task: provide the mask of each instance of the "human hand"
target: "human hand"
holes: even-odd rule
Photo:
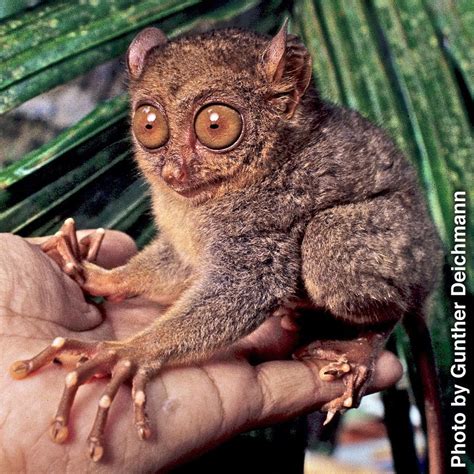
[[[128,388],[120,387],[110,413],[106,435],[106,453],[100,463],[94,465],[86,455],[85,441],[95,415],[98,401],[106,382],[98,379],[81,387],[76,398],[70,423],[70,437],[64,445],[57,445],[50,440],[47,432],[63,387],[65,369],[53,364],[21,381],[13,381],[6,372],[14,360],[31,357],[58,336],[89,340],[120,339],[128,337],[149,324],[158,314],[157,306],[139,299],[130,300],[117,304],[106,303],[99,309],[85,300],[80,288],[34,245],[16,236],[0,234],[0,363],[2,367],[0,378],[1,403],[0,408],[0,472],[86,472],[151,472],[169,468],[194,456],[245,430],[283,420],[314,410],[342,393],[344,387],[338,382],[325,383],[319,380],[317,367],[293,360],[280,360],[290,355],[296,342],[295,333],[282,328],[278,318],[271,318],[253,334],[233,347],[219,354],[211,361],[197,365],[164,370],[147,388],[147,410],[153,431],[152,437],[146,441],[139,440],[133,426],[132,405]],[[98,263],[107,267],[123,264],[135,251],[133,243],[125,235],[108,231],[99,254]],[[372,390],[379,390],[392,384],[401,376],[401,367],[396,358],[385,352],[378,363]],[[253,366],[248,360],[260,362]]]

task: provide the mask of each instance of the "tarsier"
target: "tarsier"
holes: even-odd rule
[[[150,187],[159,236],[125,265],[108,271],[91,262],[100,245],[101,231],[78,243],[73,221],[68,219],[60,231],[42,247],[87,293],[117,300],[141,294],[171,307],[149,327],[126,340],[93,342],[56,338],[49,347],[32,359],[15,362],[10,369],[14,378],[23,378],[68,351],[80,355],[82,363],[67,375],[63,395],[50,432],[56,443],[67,439],[69,413],[78,387],[97,374],[112,374],[88,440],[90,457],[97,462],[103,454],[103,432],[109,408],[120,385],[131,380],[136,428],[141,439],[150,436],[150,426],[145,413],[146,383],[166,365],[205,359],[256,329],[268,316],[297,311],[298,306],[313,308],[312,318],[322,310],[357,335],[351,339],[318,340],[297,351],[294,357],[325,361],[319,376],[325,380],[343,379],[345,393],[322,407],[330,419],[337,412],[357,405],[371,379],[375,361],[395,324],[403,318],[419,350],[422,374],[429,386],[427,405],[437,407],[430,343],[422,317],[424,305],[436,282],[440,261],[440,245],[417,184],[416,173],[385,133],[357,113],[323,101],[312,84],[311,57],[296,37],[287,33],[286,24],[274,38],[231,28],[169,41],[159,29],[147,28],[134,39],[127,53],[130,88],[132,133],[136,159]],[[441,442],[435,430],[438,416],[428,409],[427,418],[431,424],[430,449],[439,451]],[[443,471],[439,459],[431,464],[431,473]]]

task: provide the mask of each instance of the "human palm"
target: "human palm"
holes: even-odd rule
[[[59,269],[36,245],[13,235],[1,234],[0,240],[0,363],[2,368],[0,376],[0,472],[84,472],[93,468],[94,472],[146,472],[167,469],[210,448],[237,433],[257,426],[287,419],[300,413],[316,409],[343,392],[339,382],[323,383],[318,378],[318,368],[299,361],[286,360],[294,348],[297,333],[283,329],[278,318],[271,318],[256,332],[206,363],[164,370],[148,387],[147,409],[153,433],[150,439],[141,442],[134,428],[130,392],[127,387],[121,387],[113,403],[106,431],[106,453],[100,463],[92,465],[85,453],[85,442],[106,380],[96,379],[80,388],[73,407],[68,442],[59,446],[49,439],[48,428],[60,397],[66,372],[60,365],[52,364],[21,381],[15,381],[8,376],[8,367],[15,360],[28,358],[40,351],[57,336],[88,340],[122,339],[128,337],[146,326],[159,314],[156,305],[138,298],[115,304],[106,303],[98,307],[86,301],[79,286]],[[108,231],[97,262],[106,268],[122,264],[135,252],[134,244],[123,234]],[[386,352],[379,361],[373,389],[379,389],[394,383],[401,375],[400,363]]]

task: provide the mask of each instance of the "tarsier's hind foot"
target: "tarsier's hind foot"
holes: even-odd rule
[[[108,342],[89,342],[59,337],[53,340],[52,344],[31,359],[14,362],[10,368],[10,375],[16,379],[21,379],[58,358],[64,355],[73,354],[77,356],[78,362],[75,369],[67,374],[63,393],[57,411],[50,428],[50,436],[56,443],[63,443],[69,435],[68,424],[71,410],[78,388],[92,378],[111,374],[111,378],[99,400],[97,413],[88,440],[88,452],[91,459],[97,462],[102,458],[104,451],[104,432],[108,413],[114,398],[121,385],[131,379],[135,423],[140,439],[147,439],[151,433],[148,419],[145,412],[145,388],[152,374],[149,370],[120,343]]]
[[[319,371],[319,378],[324,381],[342,380],[345,388],[343,394],[322,406],[321,411],[328,412],[324,424],[329,423],[337,412],[342,412],[349,408],[354,408],[358,406],[370,383],[375,367],[375,363],[385,340],[383,336],[376,334],[372,334],[352,340],[326,340],[316,341],[297,351],[293,357],[300,360],[327,362]]]
[[[105,234],[104,229],[100,228],[78,241],[77,236],[75,222],[71,217],[65,220],[60,230],[41,245],[41,249],[60,266],[60,268],[78,283],[81,285],[84,281],[82,262],[95,262]]]

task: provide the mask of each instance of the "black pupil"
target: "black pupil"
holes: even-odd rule
[[[211,124],[210,127],[212,129],[216,129],[220,126],[217,124]]]
[[[145,127],[147,129],[151,129],[154,127],[150,124],[146,124]]]

